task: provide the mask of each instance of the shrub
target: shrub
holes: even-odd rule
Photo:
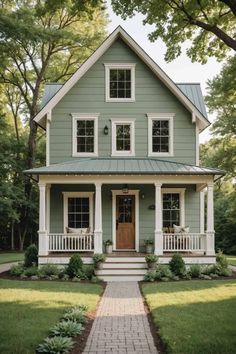
[[[18,264],[16,265],[12,265],[10,269],[10,274],[14,276],[21,276],[24,272],[24,268],[22,264]]]
[[[25,267],[31,267],[38,264],[38,252],[37,248],[35,244],[32,244],[26,249],[24,257],[25,257],[24,262]]]
[[[66,271],[70,278],[77,276],[78,272],[82,270],[83,263],[81,258],[80,256],[76,254],[71,257]]]
[[[175,253],[169,263],[170,269],[175,275],[182,276],[186,271],[186,267],[183,259],[181,255],[177,253],[176,254]]]
[[[54,276],[58,276],[60,270],[59,270],[58,266],[51,264],[45,264],[47,265],[42,265],[39,270],[40,277]]]
[[[147,271],[144,277],[144,280],[148,282],[152,282],[156,280],[156,271],[150,270],[148,271]]]
[[[228,262],[226,256],[222,253],[224,252],[220,251],[216,254],[216,261],[218,265],[222,268],[227,269],[228,267]]]
[[[86,277],[86,279],[91,280],[91,279],[94,275],[94,266],[92,265],[84,265],[82,268],[82,270]]]
[[[101,263],[105,262],[106,258],[107,257],[103,254],[95,254],[94,253],[93,258],[94,267],[97,268],[98,264]]]
[[[63,268],[59,268],[58,277],[59,279],[63,279],[65,275],[69,276],[66,274],[66,269],[64,266]]]
[[[155,279],[157,280],[161,280],[163,278],[172,278],[173,276],[173,274],[170,269],[168,265],[159,265],[156,270],[156,275]]]
[[[87,321],[86,320],[84,313],[84,310],[79,307],[74,307],[76,308],[73,308],[68,312],[63,315],[63,319],[67,321],[72,321],[83,324]]]
[[[50,332],[50,336],[55,336],[70,337],[74,337],[79,334],[80,334],[83,329],[83,327],[81,323],[77,323],[73,321],[63,321],[61,322],[60,322],[53,327]]]
[[[147,264],[152,263],[157,263],[159,258],[158,256],[153,254],[150,254],[145,256],[145,260]]]
[[[213,274],[218,274],[219,270],[220,270],[220,266],[216,264],[211,264],[213,265],[208,265],[202,268],[202,274],[208,275]]]
[[[38,274],[38,267],[34,266],[27,268],[24,270],[24,275],[28,277],[35,276],[39,275]]]
[[[228,268],[221,268],[218,273],[218,275],[228,277],[232,275],[232,270]]]
[[[66,354],[70,352],[72,350],[74,343],[71,338],[67,337],[55,336],[57,337],[47,338],[45,339],[42,344],[39,345],[37,349],[37,353],[57,354]]]
[[[93,275],[91,279],[92,284],[93,283],[97,283],[99,280],[97,276]]]
[[[192,278],[198,278],[202,272],[202,269],[200,265],[198,264],[194,264],[190,266],[189,271],[190,274]]]

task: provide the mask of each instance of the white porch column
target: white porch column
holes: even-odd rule
[[[46,184],[43,184],[39,183],[39,229],[38,233],[39,237],[39,255],[48,255],[48,237],[46,227]]]
[[[203,190],[204,191],[200,191],[200,233],[203,234],[204,234],[205,230],[205,191]]]
[[[213,194],[213,190],[214,186],[213,183],[208,183],[207,186],[207,221],[206,240],[206,255],[215,255],[215,240],[214,221],[214,207]]]
[[[100,183],[95,183],[95,218],[94,237],[94,253],[103,253],[102,234],[102,195],[101,190],[102,184]]]
[[[162,228],[163,226],[162,207],[162,200],[161,189],[162,183],[155,183],[155,242],[154,253],[157,255],[162,255],[163,253],[163,232]]]

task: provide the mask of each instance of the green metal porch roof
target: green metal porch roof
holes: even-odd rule
[[[156,159],[154,158],[81,158],[79,159],[75,159],[62,163],[32,169],[24,171],[26,174],[33,175],[63,175],[67,174],[74,175],[72,174],[99,175],[123,175],[127,174],[144,175],[211,175],[215,175],[219,177],[225,175],[222,170],[179,163]]]

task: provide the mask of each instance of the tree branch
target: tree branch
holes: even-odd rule
[[[236,16],[236,0],[217,0],[221,2],[222,2],[229,7],[235,16]]]

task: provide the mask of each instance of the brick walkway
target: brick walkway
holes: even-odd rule
[[[97,354],[106,353],[114,354],[115,353],[143,353],[147,354],[152,353],[157,353],[153,338],[150,329],[147,317],[145,313],[142,297],[137,282],[110,282],[107,286],[99,306],[96,317],[95,319],[83,353]]]

